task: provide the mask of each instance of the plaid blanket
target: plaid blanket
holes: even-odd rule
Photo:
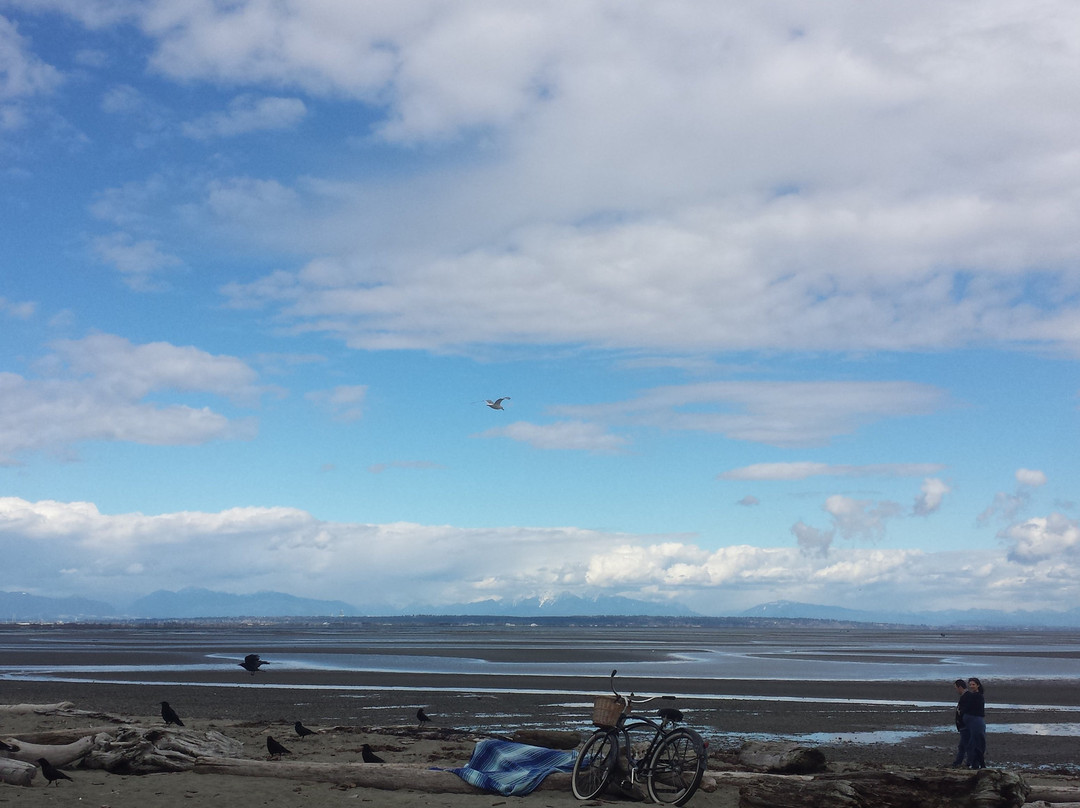
[[[555,750],[494,739],[485,739],[477,742],[468,765],[461,768],[447,769],[478,788],[508,796],[518,796],[530,793],[552,772],[571,772],[577,752]]]

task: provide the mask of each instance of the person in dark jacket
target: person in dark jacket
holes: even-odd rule
[[[954,685],[958,698],[958,702],[955,709],[955,725],[959,735],[957,750],[952,763],[953,768],[963,766],[966,756],[969,743],[970,732],[964,725],[962,707],[966,701],[972,698],[968,692],[966,682],[962,679],[956,679]]]
[[[965,728],[969,731],[968,745],[965,757],[965,762],[968,767],[974,769],[985,768],[986,737],[984,688],[980,680],[974,676],[967,680],[969,700],[961,700],[963,705],[961,714]],[[961,712],[961,707],[959,703],[957,710]]]

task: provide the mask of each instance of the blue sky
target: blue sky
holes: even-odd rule
[[[240,593],[272,589],[379,609],[575,593],[680,602],[705,614],[727,614],[776,598],[859,608],[1074,608],[1080,568],[1076,362],[1080,352],[1080,184],[1075,87],[1080,11],[1069,3],[800,4],[411,2],[151,0],[0,0],[0,545],[8,562],[0,588],[124,601],[160,588],[199,586]],[[503,412],[482,401],[509,395]]]

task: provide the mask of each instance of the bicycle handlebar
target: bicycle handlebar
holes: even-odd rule
[[[670,695],[642,697],[637,696],[632,692],[626,697],[622,696],[615,688],[614,681],[617,673],[617,669],[613,669],[610,675],[610,688],[614,695],[621,700],[625,699],[627,707],[637,704],[643,704],[657,699],[668,700],[673,700],[676,698]]]

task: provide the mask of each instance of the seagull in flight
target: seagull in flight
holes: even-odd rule
[[[501,397],[493,401],[491,400],[485,400],[485,404],[490,408],[496,410],[503,410],[504,408],[502,402],[511,398],[507,396],[505,397]]]

